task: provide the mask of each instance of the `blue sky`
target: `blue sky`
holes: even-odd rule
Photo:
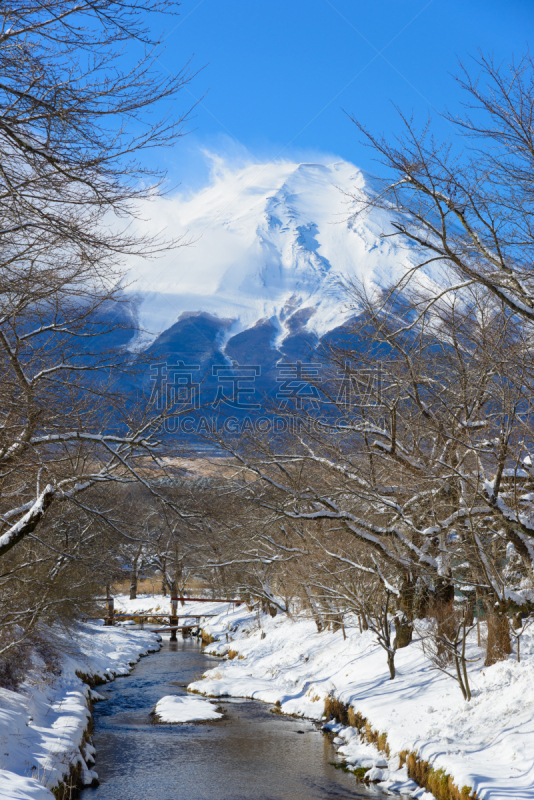
[[[451,74],[457,72],[457,58],[467,61],[479,49],[503,59],[526,51],[534,23],[533,0],[348,0],[183,0],[180,17],[166,21],[166,48],[160,60],[164,70],[177,71],[192,54],[194,67],[205,67],[180,97],[183,108],[208,93],[196,110],[190,134],[171,151],[159,155],[168,165],[173,181],[181,181],[183,189],[195,189],[207,181],[209,164],[203,151],[215,152],[233,161],[246,160],[262,161],[278,158],[310,160],[327,156],[342,157],[372,171],[372,154],[360,143],[357,131],[342,110],[355,115],[375,132],[395,133],[399,126],[393,102],[424,124],[429,113],[436,118],[437,132],[446,136],[450,128],[436,113],[447,106],[452,109],[459,103],[459,91]]]

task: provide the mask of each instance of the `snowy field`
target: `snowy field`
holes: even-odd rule
[[[93,691],[77,676],[76,672],[99,677],[106,682],[119,675],[127,675],[140,656],[159,649],[159,636],[147,632],[105,627],[101,624],[87,623],[80,626],[77,632],[64,637],[60,659],[61,675],[55,675],[46,672],[42,663],[36,658],[26,680],[16,692],[0,688],[0,800],[54,800],[50,789],[58,784],[74,765],[81,765],[83,782],[89,786],[98,774],[90,769],[95,749],[83,739],[90,714],[87,699],[99,700],[98,692]]]

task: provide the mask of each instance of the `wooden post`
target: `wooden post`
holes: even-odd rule
[[[476,617],[477,639],[477,643],[478,647],[481,647],[481,643],[480,620],[480,609],[478,593],[478,589],[476,589]]]
[[[114,598],[108,596],[107,601],[107,610],[108,608],[107,617],[105,623],[106,626],[114,626]]]
[[[171,605],[170,626],[178,626],[177,606],[178,602],[178,598],[171,598]],[[171,630],[170,641],[177,641],[177,630]]]

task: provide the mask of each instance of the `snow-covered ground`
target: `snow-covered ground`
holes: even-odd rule
[[[223,718],[223,714],[217,711],[214,705],[209,702],[196,697],[165,696],[158,701],[155,707],[155,714],[160,722],[165,723],[179,723],[210,720]]]
[[[128,674],[141,655],[159,649],[159,636],[149,632],[106,627],[102,624],[86,623],[63,638],[59,660],[61,675],[48,673],[37,655],[24,683],[15,692],[0,688],[0,800],[52,800],[54,796],[50,790],[68,774],[71,766],[81,765],[83,782],[90,784],[98,775],[89,767],[94,762],[94,748],[83,738],[90,715],[87,699],[99,700],[98,693],[91,690],[76,673],[99,677],[104,681],[112,680],[115,676]]]
[[[521,646],[521,663],[515,663],[515,657],[485,669],[482,658],[469,668],[473,698],[470,703],[465,702],[455,681],[432,668],[416,641],[396,653],[397,677],[390,681],[385,654],[368,631],[361,634],[357,627],[347,627],[345,641],[341,632],[318,634],[314,623],[306,618],[292,620],[279,614],[276,618],[248,612],[245,605],[232,610],[227,606],[219,617],[208,620],[202,627],[216,639],[205,651],[225,658],[188,689],[210,696],[244,696],[279,705],[280,712],[322,720],[325,700],[330,694],[366,717],[372,729],[386,735],[391,754],[389,760],[371,744],[362,744],[355,728],[331,724],[340,759],[352,766],[373,769],[368,778],[382,781],[380,787],[424,799],[432,796],[409,781],[405,768],[398,769],[400,751],[410,751],[452,776],[457,788],[473,787],[481,800],[534,799],[534,637],[525,632]],[[469,647],[469,657],[479,656],[475,633]],[[199,606],[186,606],[189,614]]]
[[[370,632],[360,633],[356,626],[346,625],[346,641],[341,631],[318,633],[311,619],[262,615],[221,603],[188,603],[178,611],[191,616],[217,614],[202,621],[203,630],[215,638],[206,651],[224,658],[188,689],[203,695],[249,697],[273,704],[281,712],[323,721],[325,698],[335,697],[367,719],[372,730],[387,735],[389,757],[368,742],[362,742],[356,728],[328,722],[340,759],[390,792],[430,800],[432,795],[409,780],[405,767],[399,768],[399,753],[409,751],[452,776],[457,788],[473,787],[481,800],[534,800],[534,636],[527,630],[521,644],[521,664],[514,657],[485,669],[482,659],[469,665],[473,700],[466,704],[455,681],[432,669],[417,641],[396,653],[397,678],[390,682],[385,655]],[[85,625],[65,658],[62,675],[49,681],[30,677],[18,693],[0,690],[0,800],[43,800],[51,797],[48,788],[78,755],[88,713],[85,697],[90,693],[75,674],[76,669],[109,677],[126,673],[139,654],[157,646],[157,636],[148,632]],[[169,598],[142,596],[134,601],[117,597],[117,611],[169,613]],[[470,644],[469,657],[480,655],[475,635]],[[87,780],[90,776],[91,749],[86,750]]]

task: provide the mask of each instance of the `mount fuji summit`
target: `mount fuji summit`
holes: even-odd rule
[[[181,196],[154,199],[145,207],[143,230],[150,234],[161,231],[181,239],[183,245],[154,261],[139,261],[131,267],[130,277],[134,282],[136,315],[140,331],[128,347],[160,362],[181,362],[197,365],[204,375],[216,375],[212,367],[236,364],[258,365],[266,382],[280,361],[308,360],[323,335],[341,328],[355,312],[348,308],[340,282],[354,277],[370,287],[383,287],[398,279],[411,264],[409,251],[396,245],[392,239],[381,239],[381,234],[392,229],[389,214],[375,210],[354,218],[356,204],[350,194],[365,186],[366,178],[355,166],[344,161],[328,164],[281,162],[234,169],[219,168],[210,185],[187,199]]]

